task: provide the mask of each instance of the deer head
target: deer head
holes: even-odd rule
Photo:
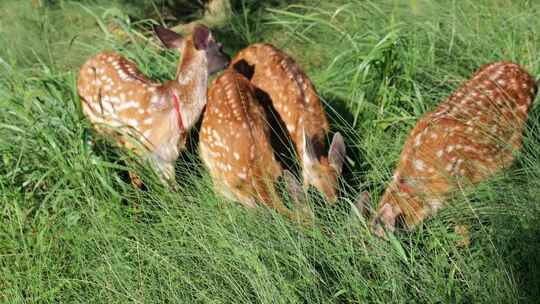
[[[171,104],[167,101],[176,97],[187,101],[179,110],[184,121],[185,129],[190,129],[198,120],[206,103],[206,94],[208,86],[208,76],[224,69],[229,64],[230,58],[227,54],[223,52],[223,44],[216,42],[208,28],[202,25],[196,26],[191,34],[185,37],[177,33],[158,25],[153,28],[157,36],[167,48],[178,50],[182,55],[182,59],[178,66],[175,80],[165,83],[169,95],[162,99],[165,103],[157,103],[153,106],[159,109]]]
[[[303,171],[304,185],[306,188],[310,185],[319,190],[329,201],[334,202],[337,198],[337,192],[340,175],[341,177],[343,163],[346,155],[344,140],[340,133],[336,133],[333,138],[327,156],[320,156],[321,154],[317,152],[316,146],[313,141],[304,130],[302,137],[302,153],[301,157],[303,166]]]
[[[193,33],[186,38],[175,32],[161,26],[157,25],[153,27],[157,36],[168,49],[176,49],[185,56],[182,61],[192,62],[192,58],[201,57],[206,59],[207,70],[210,75],[222,70],[229,64],[230,58],[227,54],[223,52],[223,45],[215,40],[207,27],[202,25],[199,25],[194,28]],[[180,71],[181,64],[178,70]],[[180,76],[178,72],[177,77]]]

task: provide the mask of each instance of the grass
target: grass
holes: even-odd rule
[[[89,55],[104,49],[115,49],[135,61],[145,73],[161,80],[173,77],[176,55],[156,49],[140,27],[149,23],[135,6],[123,2],[95,1],[74,2],[60,1],[52,8],[32,9],[28,2],[11,0],[0,3],[0,162],[0,273],[0,301],[7,303],[473,303],[533,303],[540,297],[540,158],[540,108],[533,107],[525,134],[525,145],[513,166],[489,181],[456,195],[451,206],[410,234],[398,234],[387,243],[370,235],[364,219],[350,214],[350,204],[359,191],[369,190],[376,202],[391,175],[407,133],[423,113],[431,109],[482,64],[497,60],[513,60],[525,66],[534,76],[539,74],[540,3],[533,1],[485,0],[438,1],[416,0],[367,0],[303,1],[261,8],[246,0],[229,27],[216,31],[231,53],[254,41],[268,41],[290,52],[307,71],[327,105],[334,129],[345,133],[349,159],[343,180],[344,196],[335,208],[316,206],[318,217],[313,227],[301,228],[264,207],[252,212],[213,195],[211,183],[196,154],[196,132],[190,148],[177,162],[178,192],[169,192],[147,168],[134,168],[148,181],[148,192],[132,188],[125,176],[125,153],[112,148],[101,139],[96,150],[88,147],[89,125],[82,116],[75,87],[77,69]],[[471,224],[472,244],[467,248],[457,248],[452,226],[457,223]],[[111,33],[111,24],[119,28],[123,38]]]

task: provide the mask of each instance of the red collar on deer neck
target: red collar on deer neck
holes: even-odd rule
[[[172,93],[173,101],[174,108],[177,116],[177,121],[180,132],[185,130],[180,110],[180,104],[178,95],[176,93]]]
[[[408,194],[412,194],[413,190],[412,188],[404,179],[400,178],[397,183],[397,186],[399,190]]]

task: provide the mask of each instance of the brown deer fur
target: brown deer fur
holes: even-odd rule
[[[537,91],[537,87],[533,78],[518,65],[508,62],[497,62],[484,66],[468,81],[434,110],[424,115],[410,133],[406,141],[392,181],[381,198],[377,212],[371,223],[374,232],[380,236],[385,236],[383,227],[393,232],[398,217],[402,217],[407,228],[412,228],[444,206],[449,193],[463,185],[476,183],[485,180],[501,169],[509,166],[515,157],[513,153],[521,148],[524,125],[528,115],[528,111]]]
[[[176,73],[176,79],[162,84],[147,78],[137,69],[136,65],[120,55],[112,52],[103,52],[89,59],[81,68],[78,79],[77,88],[82,104],[83,113],[92,123],[98,132],[114,139],[119,145],[132,150],[146,160],[153,164],[163,179],[169,182],[174,182],[174,163],[184,146],[187,133],[197,121],[206,103],[206,96],[208,76],[224,68],[230,59],[221,51],[221,45],[216,43],[208,29],[201,26],[185,39],[176,33],[158,26],[155,30],[158,36],[168,48],[178,49],[183,54]],[[134,184],[139,185],[140,181],[136,176],[130,173]]]
[[[266,117],[265,110],[256,99],[254,88],[247,79],[232,68],[228,68],[223,74],[214,81],[210,87],[208,95],[208,102],[203,119],[200,135],[200,154],[213,180],[216,191],[229,199],[238,201],[247,207],[255,207],[257,202],[261,202],[290,217],[294,216],[278,197],[275,184],[278,179],[284,172],[279,163],[275,158],[270,141],[270,130]]]
[[[342,136],[338,133],[334,136],[330,149],[326,150],[326,140],[329,130],[329,124],[325,112],[315,88],[309,79],[294,60],[282,51],[269,44],[254,44],[244,49],[237,54],[231,63],[236,69],[249,78],[252,84],[270,97],[272,105],[282,120],[294,144],[300,159],[305,187],[312,185],[326,196],[329,201],[334,202],[337,196],[338,180],[340,176],[345,155],[345,147]]]

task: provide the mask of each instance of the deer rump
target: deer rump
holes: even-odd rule
[[[200,138],[200,152],[202,160],[208,169],[214,184],[215,191],[231,200],[237,201],[247,207],[255,207],[259,202],[289,217],[294,218],[293,212],[287,208],[280,197],[276,185],[281,177],[286,182],[289,192],[297,202],[303,201],[298,190],[299,186],[295,178],[287,171],[282,170],[280,163],[275,159],[274,152],[270,142],[270,127],[267,120],[265,111],[256,98],[254,87],[250,83],[244,76],[229,68],[211,84],[208,96],[208,102],[201,127]]]

